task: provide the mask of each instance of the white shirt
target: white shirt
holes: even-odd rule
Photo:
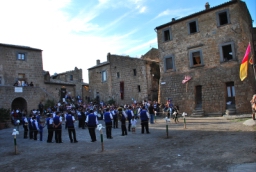
[[[28,123],[28,121],[26,117],[24,119],[25,124],[26,123]]]
[[[38,123],[36,119],[34,123],[37,129],[38,130],[39,130]]]
[[[51,118],[50,117],[49,122],[50,125],[53,124],[53,119]]]

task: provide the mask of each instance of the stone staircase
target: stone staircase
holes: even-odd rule
[[[194,109],[191,115],[191,117],[204,117],[205,116],[204,111],[202,108],[198,108]]]

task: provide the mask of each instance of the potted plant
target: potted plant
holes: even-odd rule
[[[10,119],[10,110],[9,109],[1,108],[0,109],[0,129],[6,128],[7,127],[7,123]]]

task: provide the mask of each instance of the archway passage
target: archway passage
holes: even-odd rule
[[[15,98],[12,103],[11,108],[13,110],[19,109],[21,111],[25,110],[26,112],[27,110],[27,103],[25,99],[21,97],[17,97],[19,98]]]
[[[16,120],[20,119],[19,120],[23,119],[22,118],[22,112],[27,112],[27,103],[25,99],[21,97],[17,97],[19,98],[16,98],[12,101],[11,110],[15,110],[14,114],[12,114],[12,122],[15,126]],[[17,114],[16,110],[20,110],[19,111]]]

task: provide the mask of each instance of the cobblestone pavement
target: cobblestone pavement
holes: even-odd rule
[[[87,129],[76,128],[78,143],[70,143],[67,130],[63,128],[62,138],[64,143],[46,143],[47,132],[44,128],[44,141],[36,141],[27,139],[23,139],[23,128],[19,127],[20,133],[17,137],[17,155],[15,155],[14,142],[14,138],[12,135],[12,128],[0,130],[0,166],[1,172],[6,172],[19,171],[23,172],[27,171],[40,172],[59,171],[63,172],[88,171],[92,172],[96,171],[100,172],[127,171],[131,172],[134,171],[149,172],[153,171],[164,172],[170,171],[181,172],[198,171],[196,172],[227,171],[234,171],[240,168],[246,168],[240,164],[249,164],[254,167],[256,160],[255,128],[243,125],[244,121],[235,119],[229,120],[222,117],[215,117],[195,118],[187,117],[187,122],[186,129],[184,129],[183,119],[179,119],[180,123],[176,124],[173,121],[166,123],[163,118],[158,118],[155,124],[149,124],[150,134],[141,134],[140,120],[137,125],[136,134],[129,132],[127,136],[121,136],[120,122],[118,129],[112,129],[112,133],[113,139],[107,139],[103,130],[103,147],[100,138],[100,132],[96,130],[97,141],[92,143]],[[168,136],[167,138],[166,125],[168,123]],[[102,120],[98,122],[104,124]]]

